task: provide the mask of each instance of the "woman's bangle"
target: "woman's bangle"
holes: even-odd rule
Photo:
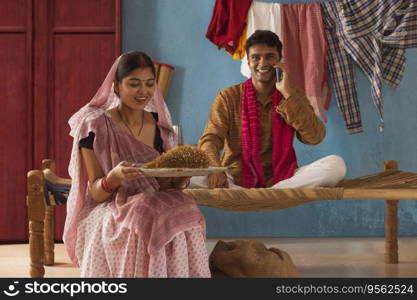
[[[101,186],[103,190],[107,193],[111,194],[115,192],[118,189],[112,189],[109,184],[107,180],[107,175],[105,176],[101,179]]]

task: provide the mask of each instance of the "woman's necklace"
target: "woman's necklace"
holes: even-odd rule
[[[136,136],[128,125],[124,120],[120,111],[118,107],[117,110],[120,118],[123,123],[127,128],[130,132],[132,136],[136,138]],[[137,137],[140,137],[143,127],[144,123],[144,110],[142,110],[142,115],[140,129],[139,129]]]

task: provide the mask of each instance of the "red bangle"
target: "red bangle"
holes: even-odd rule
[[[101,181],[101,185],[102,189],[107,193],[110,193],[111,194],[115,192],[116,190],[117,189],[112,189],[109,185],[108,181],[107,180],[107,176],[104,176]]]

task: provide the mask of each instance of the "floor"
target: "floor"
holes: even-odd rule
[[[292,258],[297,268],[300,277],[417,277],[417,237],[400,237],[399,242],[399,265],[384,265],[384,238],[256,238],[269,247],[276,247],[288,252]],[[0,277],[29,277],[29,248],[27,244],[15,244],[13,245],[0,245]],[[79,271],[69,260],[62,244],[55,244],[55,265],[51,267],[46,266],[45,277],[79,277]],[[210,253],[218,239],[207,239],[207,248]],[[221,239],[226,241],[231,239]]]

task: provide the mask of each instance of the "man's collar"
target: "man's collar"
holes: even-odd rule
[[[272,94],[270,95],[262,101],[258,100],[260,99],[257,100],[260,105],[265,106],[271,103],[272,103]]]

